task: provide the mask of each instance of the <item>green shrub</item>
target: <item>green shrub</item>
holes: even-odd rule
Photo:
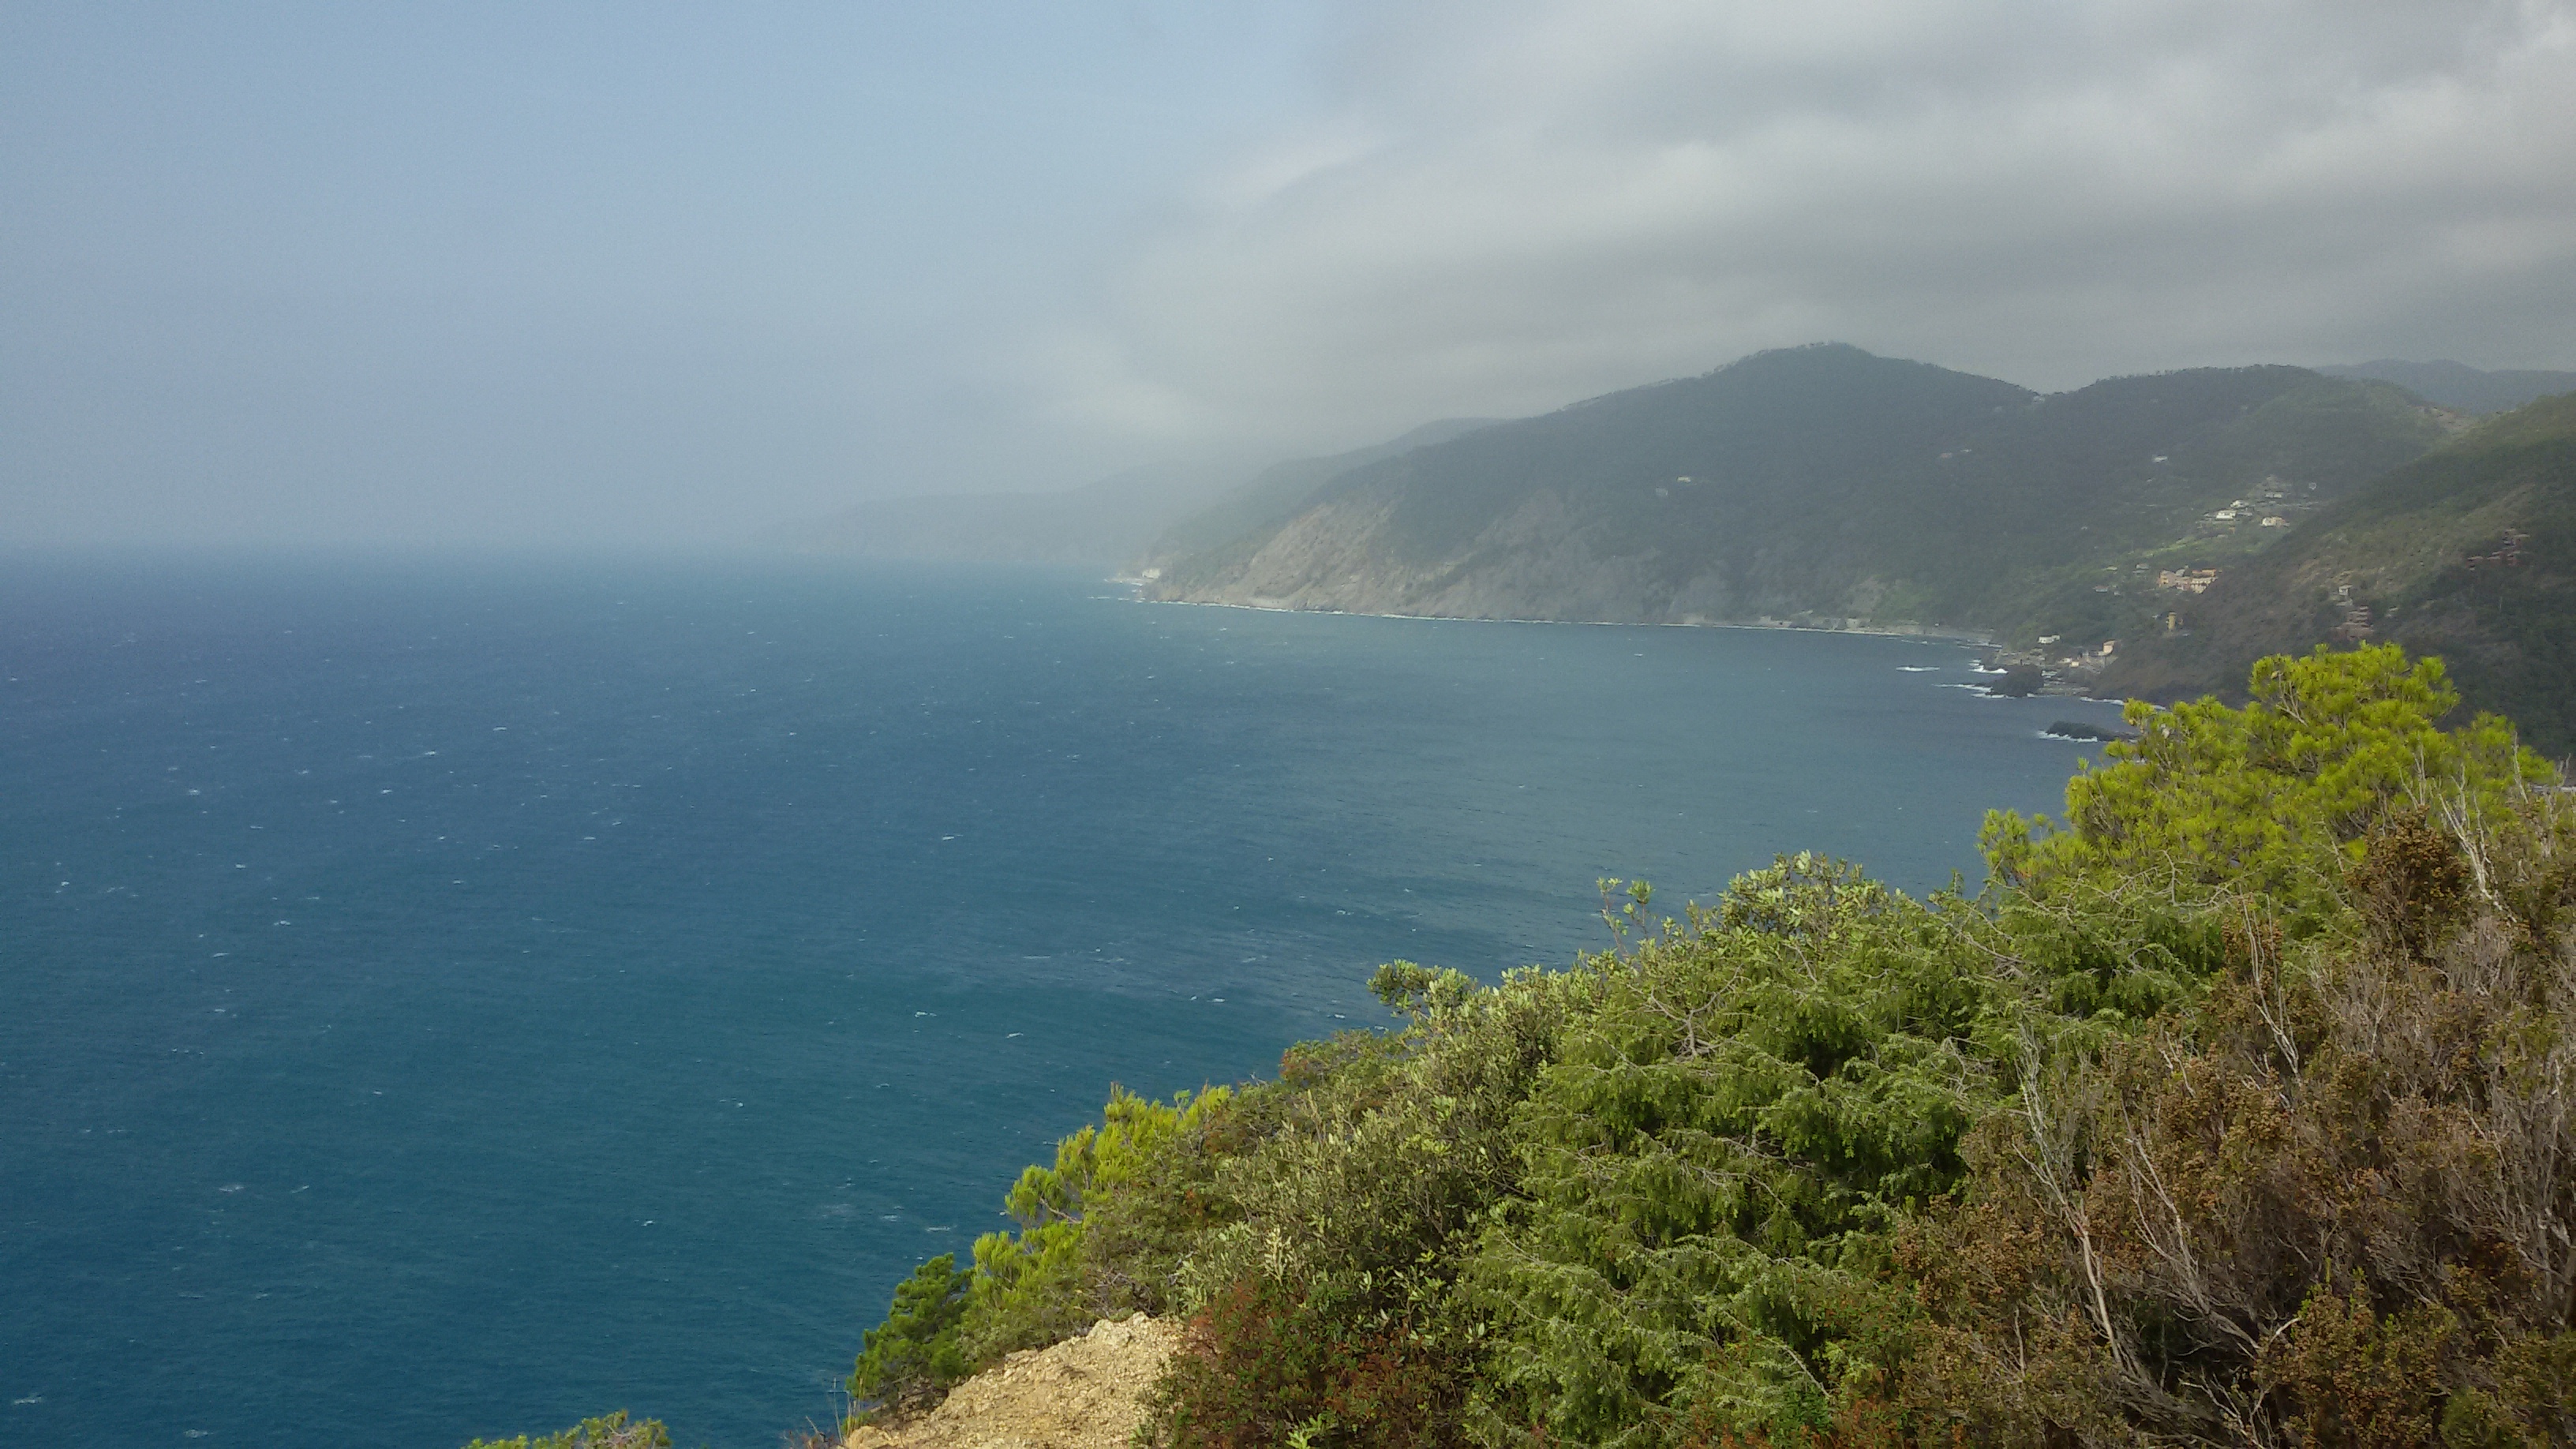
[[[1146,1446],[1188,1445],[1203,1449],[1274,1449],[1281,1445],[1333,1446],[1337,1449],[1405,1449],[1459,1443],[1463,1376],[1444,1347],[1410,1320],[1354,1321],[1283,1283],[1255,1276],[1228,1284],[1204,1304],[1147,1410],[1138,1438]]]
[[[504,1440],[474,1439],[465,1449],[669,1449],[670,1441],[666,1427],[658,1419],[629,1423],[626,1411],[621,1410],[604,1417],[586,1419],[579,1424],[553,1434],[534,1437],[523,1435]]]
[[[855,1397],[897,1417],[917,1414],[936,1404],[954,1382],[1016,1350],[1043,1347],[1075,1334],[1102,1317],[1171,1311],[1181,1258],[1229,1212],[1213,1183],[1216,1161],[1242,1148],[1244,1132],[1258,1130],[1261,1113],[1244,1109],[1285,1084],[1243,1092],[1221,1086],[1159,1104],[1113,1086],[1101,1120],[1060,1141],[1052,1164],[1027,1167],[1006,1197],[1004,1209],[1018,1227],[977,1237],[969,1268],[959,1269],[952,1254],[931,1261],[898,1288],[887,1319],[869,1332],[849,1388]]]
[[[1456,1296],[1459,1268],[1491,1203],[1516,1193],[1520,1162],[1509,1138],[1511,1114],[1549,1058],[1565,1013],[1592,988],[1586,975],[1516,972],[1490,990],[1461,975],[1397,962],[1380,969],[1371,987],[1409,1022],[1395,1035],[1356,1033],[1293,1050],[1258,1104],[1258,1125],[1218,1167],[1217,1184],[1234,1216],[1204,1235],[1184,1266],[1182,1299],[1193,1319],[1149,1425],[1171,1443],[1433,1444],[1459,1441],[1460,1411],[1481,1352],[1476,1317]]]
[[[2032,1011],[2032,978],[1994,923],[1954,897],[1919,904],[1840,863],[1802,854],[1736,880],[1720,903],[1598,962],[1599,998],[1565,1029],[1558,1060],[1540,1075],[1513,1125],[1525,1166],[1522,1196],[1492,1210],[1471,1275],[1495,1341],[1481,1412],[1489,1439],[1527,1431],[1550,1441],[1663,1446],[1717,1434],[1783,1440],[1824,1431],[1870,1398],[1903,1351],[1911,1298],[1892,1276],[1894,1231],[1965,1177],[1961,1140],[2008,1092]]]
[[[2549,880],[2576,840],[2576,814],[2558,791],[2521,793],[2503,818],[2466,810],[2456,781],[2416,783],[2426,813],[2392,816],[2365,837],[2348,883],[2361,915],[2304,940],[2288,936],[2251,901],[2212,906],[2230,919],[2225,970],[2188,1009],[2166,1012],[2141,1033],[2031,1055],[2014,1098],[1985,1115],[1967,1145],[1972,1169],[1959,1199],[1918,1221],[1898,1259],[1927,1314],[1903,1370],[1902,1401],[1918,1420],[1984,1444],[2165,1443],[2486,1444],[2576,1443],[2568,1369],[2546,1346],[2569,1342],[2576,1264],[2556,1226],[2576,1219],[2576,952],[2565,934],[2537,936],[2517,917],[2512,881]]]
[[[2500,812],[2517,788],[2551,778],[2546,761],[2516,745],[2509,724],[2485,714],[2453,732],[2437,725],[2459,703],[2439,659],[2409,660],[2391,645],[2264,659],[2251,671],[2252,702],[2238,710],[2209,699],[2162,709],[2132,701],[2125,716],[2140,738],[2108,744],[2105,767],[2080,772],[2068,786],[2065,829],[2007,811],[1989,813],[1981,839],[1996,879],[2043,895],[2079,886],[2102,892],[2202,895],[2215,890],[2267,896],[2304,927],[2336,904],[2346,871],[2359,862],[2363,840],[2391,809],[2419,805],[2427,787],[2453,786],[2465,809]]]
[[[976,1240],[961,1345],[969,1363],[987,1364],[1012,1351],[1056,1343],[1104,1316],[1163,1309],[1180,1245],[1162,1237],[1197,1226],[1186,1210],[1175,1225],[1159,1209],[1187,1205],[1189,1188],[1177,1181],[1195,1155],[1190,1150],[1227,1111],[1235,1094],[1227,1088],[1180,1094],[1167,1106],[1113,1087],[1099,1126],[1086,1126],[1059,1144],[1052,1167],[1030,1166],[1006,1196],[1005,1209],[1019,1230],[986,1234]]]
[[[972,1274],[956,1267],[954,1254],[943,1254],[925,1263],[896,1288],[888,1316],[881,1325],[868,1331],[847,1388],[855,1400],[875,1411],[904,1417],[934,1405],[953,1383],[967,1375],[970,1365],[958,1342]]]

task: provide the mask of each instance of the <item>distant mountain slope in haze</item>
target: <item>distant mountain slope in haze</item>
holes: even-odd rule
[[[1159,464],[1136,468],[1076,489],[1059,491],[932,495],[876,500],[771,531],[770,541],[798,552],[941,561],[1032,562],[1134,566],[1217,544],[1243,531],[1280,520],[1320,485],[1347,470],[1490,425],[1486,419],[1454,419],[1425,424],[1387,443],[1326,457],[1291,459],[1264,469],[1246,483],[1241,470],[1215,465]]]
[[[1386,443],[1329,456],[1288,460],[1266,469],[1245,486],[1173,524],[1145,548],[1134,563],[1136,568],[1154,568],[1199,551],[1223,546],[1252,532],[1287,521],[1324,484],[1349,471],[1494,425],[1497,419],[1445,419],[1421,425]]]
[[[1831,344],[1759,354],[1703,376],[1608,395],[1546,416],[1495,425],[1341,474],[1276,523],[1170,561],[1152,597],[1378,613],[1670,623],[1782,620],[1876,627],[2080,633],[2117,602],[2095,597],[2104,569],[2160,550],[2172,556],[2253,546],[2204,521],[2240,491],[2274,487],[2301,500],[2326,499],[2421,453],[2444,433],[2440,419],[2393,387],[2283,367],[2207,370],[2114,380],[2046,398],[2011,384]]]
[[[2474,414],[2485,414],[2515,409],[2544,396],[2576,391],[2576,372],[2529,370],[2484,371],[2453,361],[2418,362],[2382,359],[2354,365],[2320,367],[2315,370],[2324,375],[2353,379],[2372,379],[2395,383],[2432,403]]]
[[[1201,466],[1161,465],[1130,470],[1077,489],[1053,492],[934,495],[869,501],[824,517],[773,530],[770,541],[799,552],[918,560],[1113,564],[1227,486],[1235,473]]]
[[[2211,589],[2176,610],[2186,634],[2142,637],[2103,678],[2102,689],[2163,700],[2205,693],[2241,694],[2248,665],[2266,653],[2303,652],[2322,642],[2375,638],[2444,657],[2468,704],[2514,717],[2534,746],[2560,755],[2576,748],[2576,395],[2551,398],[2494,418],[2322,512],[2282,544],[2224,573]]]

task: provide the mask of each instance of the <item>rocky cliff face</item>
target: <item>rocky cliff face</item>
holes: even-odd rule
[[[1388,543],[1394,505],[1384,500],[1345,496],[1317,506],[1284,526],[1227,577],[1201,583],[1149,586],[1148,597],[1257,607],[1437,617],[1669,624],[1760,622],[1791,617],[1816,623],[1870,620],[1884,588],[1870,578],[1821,601],[1813,590],[1794,596],[1741,589],[1719,562],[1677,579],[1657,556],[1628,551],[1583,522],[1558,490],[1539,490],[1455,548],[1431,559],[1403,560]]]

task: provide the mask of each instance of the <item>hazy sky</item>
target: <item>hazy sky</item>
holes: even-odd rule
[[[734,537],[874,494],[1062,486],[1166,455],[1340,449],[1443,415],[1520,413],[1715,365],[1757,348],[1833,338],[2054,389],[2115,373],[2207,364],[2444,356],[2483,366],[2576,367],[2576,0],[1802,0],[1798,5],[1629,0],[762,5],[56,5],[0,6],[0,542],[338,540],[644,543]]]

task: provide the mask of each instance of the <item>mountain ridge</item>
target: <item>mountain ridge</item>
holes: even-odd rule
[[[2480,415],[2513,410],[2545,396],[2576,390],[2576,372],[2540,370],[2482,370],[2449,360],[2418,362],[2396,359],[2378,359],[2360,364],[2319,366],[2313,370],[2328,376],[2352,379],[2372,379],[2394,383],[2437,405]]]
[[[2099,568],[2153,552],[2225,556],[2236,529],[2194,532],[2239,489],[2286,481],[2303,509],[2422,453],[2457,422],[2387,383],[2331,379],[2298,367],[2212,369],[2106,381],[2058,395],[1832,343],[1756,354],[1705,374],[1611,394],[1357,467],[1326,482],[1287,520],[1173,561],[1145,588],[1148,598],[1358,612],[1645,623],[1800,623],[1822,627],[2038,635],[2092,630]]]

